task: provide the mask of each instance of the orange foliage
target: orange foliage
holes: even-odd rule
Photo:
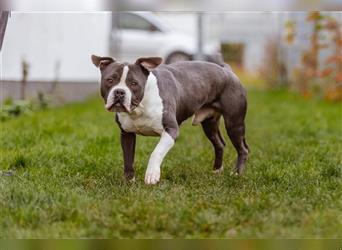
[[[327,58],[325,58],[327,59],[323,62],[327,64],[334,63],[342,63],[342,55],[335,55],[331,56]]]
[[[307,17],[307,21],[311,22],[313,26],[313,31],[310,38],[310,47],[302,52],[302,56],[301,60],[302,66],[297,71],[295,75],[296,79],[295,82],[296,86],[303,97],[308,98],[318,89],[323,95],[326,100],[333,101],[342,101],[342,38],[340,24],[332,17],[322,15],[319,11],[313,11],[308,13]],[[333,55],[328,56],[324,61],[324,68],[320,70],[318,58],[320,50],[332,47],[334,51]],[[329,31],[332,35],[330,40],[323,43],[320,35],[323,30]]]
[[[342,72],[340,72],[336,75],[335,80],[339,82],[342,81]]]
[[[315,21],[321,19],[322,16],[321,15],[319,11],[311,11],[307,16],[306,20],[309,21]]]
[[[324,98],[329,101],[342,101],[342,87],[339,87],[335,88],[329,88],[325,91],[325,95]]]
[[[321,77],[327,77],[331,76],[332,72],[333,74],[334,69],[332,68],[326,68],[320,72],[318,76]]]

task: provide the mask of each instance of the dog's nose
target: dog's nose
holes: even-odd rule
[[[121,89],[116,89],[114,92],[114,96],[121,99],[122,98],[125,96],[125,90]]]

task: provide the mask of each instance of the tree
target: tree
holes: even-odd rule
[[[313,94],[321,96],[331,101],[342,101],[342,39],[340,23],[333,16],[325,15],[318,11],[312,11],[307,14],[307,20],[313,27],[310,39],[310,46],[302,52],[301,63],[300,67],[295,69],[294,74],[295,77],[294,82],[295,87],[306,97],[313,95]],[[320,51],[328,48],[334,52],[326,58],[320,63],[319,57]],[[287,37],[287,42],[292,43],[296,34],[290,31]]]

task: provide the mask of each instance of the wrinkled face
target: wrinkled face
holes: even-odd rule
[[[135,64],[119,63],[113,59],[108,57],[102,57],[92,56],[92,60],[95,65],[100,68],[101,74],[101,86],[100,91],[105,103],[105,107],[108,111],[115,112],[126,112],[131,113],[140,103],[143,98],[146,81],[151,70],[156,67],[161,63],[161,58],[141,58],[137,60]]]

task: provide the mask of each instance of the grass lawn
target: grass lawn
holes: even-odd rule
[[[136,182],[130,184],[124,183],[122,167],[123,163],[119,139],[119,130],[113,122],[113,115],[105,111],[100,98],[92,99],[84,103],[72,104],[9,120],[1,124],[0,199],[0,238],[102,237],[132,237],[141,238],[196,237],[229,238],[289,237],[293,238],[314,237],[342,237],[342,137],[341,105],[314,101],[307,101],[283,91],[267,91],[249,90],[249,109],[247,117],[247,141],[252,149],[244,176],[231,176],[230,171],[235,160],[235,153],[225,133],[227,144],[224,157],[225,171],[220,177],[212,174],[213,151],[209,142],[205,137],[200,127],[192,127],[189,122],[183,125],[179,139],[163,163],[161,182],[155,186],[145,186],[143,180],[148,158],[159,138],[138,136],[136,158]],[[10,169],[14,171],[12,177],[5,174]]]

